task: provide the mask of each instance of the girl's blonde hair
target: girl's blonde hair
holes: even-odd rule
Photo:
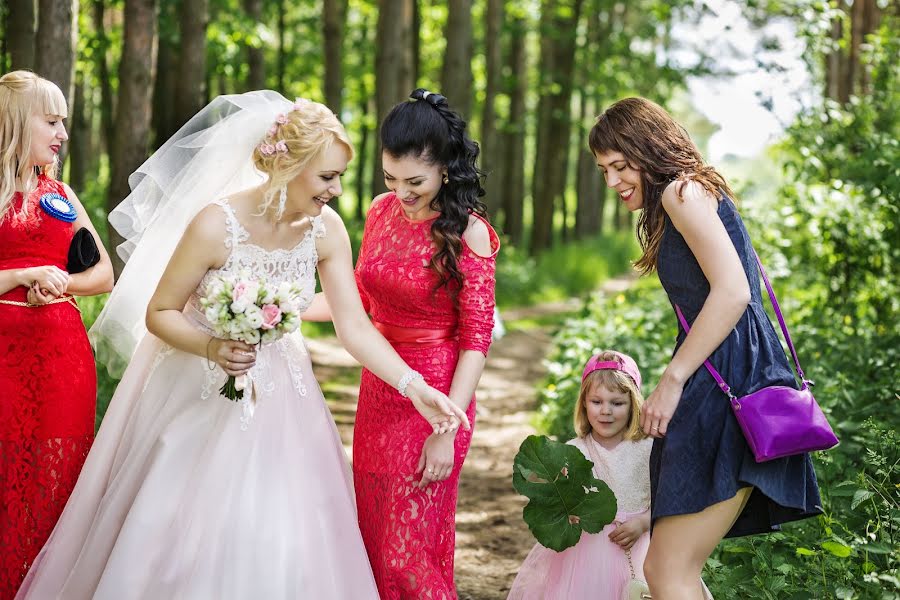
[[[611,369],[601,369],[593,371],[586,376],[582,382],[574,412],[574,426],[577,436],[583,437],[589,434],[592,430],[587,414],[585,402],[590,391],[597,386],[602,386],[611,391],[628,394],[630,401],[630,412],[623,439],[633,441],[641,440],[646,436],[640,428],[640,412],[644,399],[640,390],[632,378],[624,372]],[[618,361],[617,355],[612,352],[604,352],[599,355],[599,360],[606,361]]]
[[[263,202],[258,208],[260,214],[264,214],[277,199],[278,192],[308,165],[321,156],[337,141],[345,145],[352,159],[354,152],[353,146],[343,126],[331,110],[323,104],[303,99],[298,99],[291,110],[284,115],[280,115],[260,145],[254,150],[252,158],[256,169],[268,176]],[[286,153],[272,150],[280,141],[288,147]],[[268,145],[268,153],[262,150]]]
[[[28,158],[31,154],[32,136],[29,120],[36,115],[64,118],[68,116],[66,101],[62,91],[53,83],[29,71],[20,70],[7,73],[0,78],[0,222],[9,210],[18,183],[25,192],[31,192],[37,184],[33,167],[37,166],[48,177],[55,178],[58,166],[56,162],[45,165],[28,165]],[[22,205],[23,217],[27,212],[27,204]]]

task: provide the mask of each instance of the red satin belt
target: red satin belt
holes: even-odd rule
[[[434,345],[449,341],[457,340],[457,332],[455,327],[451,327],[440,329],[414,328],[404,327],[386,324],[373,320],[373,324],[390,343],[404,344]]]

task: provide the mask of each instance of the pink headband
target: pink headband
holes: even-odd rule
[[[591,357],[583,369],[582,380],[583,382],[590,373],[599,370],[614,370],[622,372],[629,376],[635,383],[637,388],[640,390],[642,383],[641,375],[635,361],[629,356],[619,352],[613,351],[618,360],[610,360],[604,361],[599,358],[605,351]]]

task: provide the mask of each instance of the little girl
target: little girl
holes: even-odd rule
[[[624,354],[613,351],[604,351],[590,358],[583,371],[581,387],[574,415],[575,431],[581,436],[568,442],[580,449],[585,456],[594,463],[594,476],[608,484],[617,499],[618,510],[614,521],[597,534],[583,533],[578,544],[559,553],[536,544],[525,560],[512,586],[508,600],[595,600],[599,598],[618,600],[632,576],[644,582],[643,565],[649,544],[650,502],[649,458],[653,440],[644,436],[639,427],[640,410],[643,402],[640,373],[634,359]]]

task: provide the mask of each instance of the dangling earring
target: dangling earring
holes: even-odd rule
[[[449,182],[449,178],[447,173],[444,173],[443,178],[443,182],[444,184],[448,184]]]
[[[286,186],[282,186],[280,189],[279,200],[278,208],[276,218],[279,219],[283,216],[285,209],[286,205],[287,195]]]

